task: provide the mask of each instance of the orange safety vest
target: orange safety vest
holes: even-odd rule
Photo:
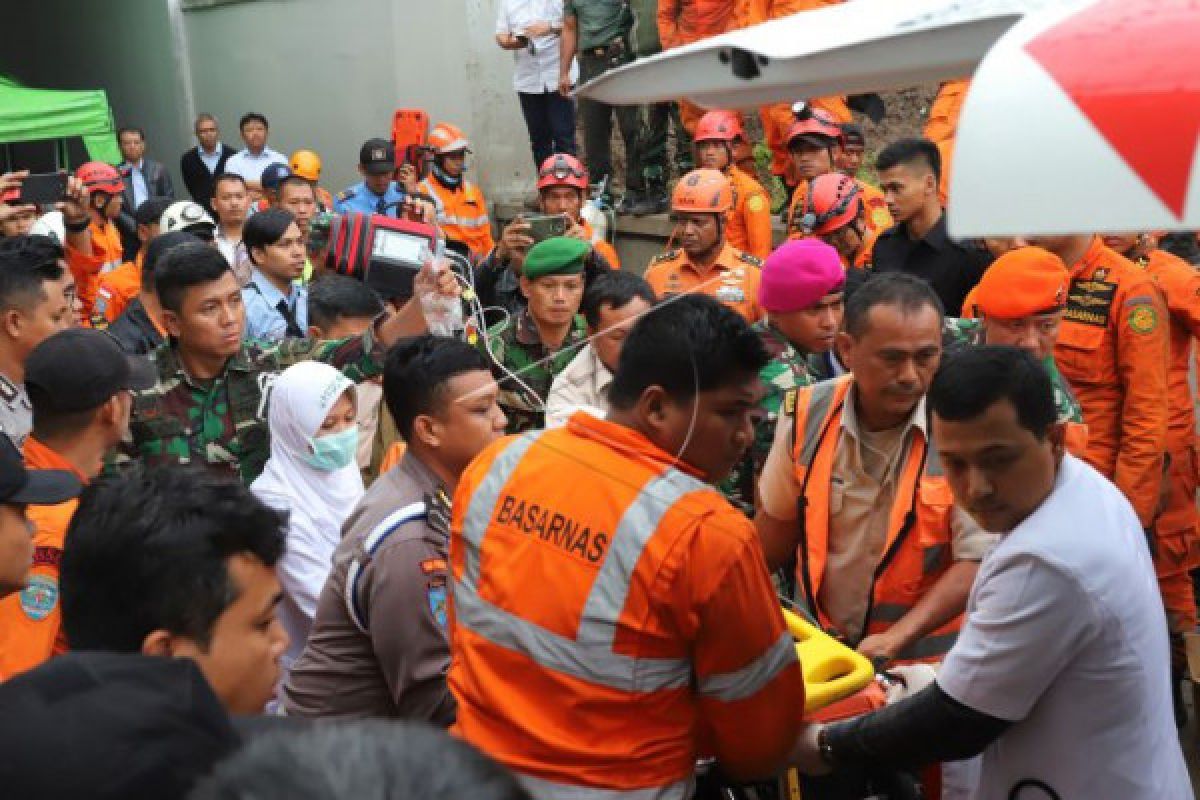
[[[936,451],[919,431],[915,429],[895,493],[884,551],[876,570],[863,635],[882,633],[910,612],[926,591],[952,566],[950,520],[955,502]],[[800,534],[796,570],[796,600],[827,627],[831,623],[817,604],[827,558],[830,529],[830,492],[845,400],[853,378],[847,375],[802,389],[797,394],[792,454],[796,478],[800,488]],[[899,661],[939,661],[953,646],[962,622],[961,615],[906,648],[896,656]]]
[[[80,316],[82,325],[86,327],[106,327],[103,308],[98,306],[101,275],[119,267],[122,262],[122,246],[119,232],[113,223],[106,220],[99,226],[93,218],[90,227],[92,254],[85,255],[68,244],[65,248],[66,261],[76,281],[76,293],[81,305]]]
[[[59,584],[60,565],[67,528],[78,505],[78,498],[73,498],[62,503],[51,505],[29,505],[28,515],[33,531],[35,553],[28,583],[20,593],[0,599],[0,679],[6,679],[34,668],[68,649],[61,628],[61,612]],[[23,447],[25,464],[31,470],[50,469],[70,471],[86,484],[86,477],[67,460],[31,435]]]
[[[516,772],[538,798],[684,798],[689,796],[701,740],[734,772],[749,774],[777,768],[795,739],[803,712],[803,682],[752,525],[707,484],[673,466],[675,459],[629,428],[578,413],[563,428],[508,437],[490,446],[465,470],[455,495],[451,528],[451,662],[447,679],[458,706],[455,733]]]
[[[434,178],[427,178],[420,182],[420,189],[434,200],[438,225],[447,239],[464,243],[476,260],[484,258],[495,246],[485,199],[480,189],[464,178],[457,189],[447,188]]]

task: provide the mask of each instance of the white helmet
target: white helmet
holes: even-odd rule
[[[206,210],[200,205],[191,201],[179,201],[172,204],[165,210],[160,218],[160,233],[177,231],[204,234],[210,237],[215,233],[216,224]]]
[[[65,227],[62,211],[53,211],[44,215],[37,220],[29,231],[30,235],[42,235],[55,239],[61,246],[65,239]]]

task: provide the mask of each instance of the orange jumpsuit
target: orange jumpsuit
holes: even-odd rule
[[[35,667],[68,649],[61,631],[61,613],[59,599],[59,569],[67,528],[79,501],[74,498],[59,504],[28,506],[28,516],[32,526],[35,552],[28,585],[19,593],[0,599],[0,675],[6,679]],[[24,455],[27,468],[34,470],[49,469],[70,471],[85,484],[88,478],[61,456],[30,435],[24,446]]]
[[[663,51],[726,32],[737,27],[744,17],[738,10],[738,0],[658,0],[657,24]],[[681,121],[688,133],[692,135],[704,110],[684,99],[679,99]]]
[[[1167,451],[1171,460],[1167,473],[1166,507],[1155,523],[1155,562],[1171,632],[1190,632],[1197,627],[1197,607],[1189,571],[1200,565],[1200,517],[1197,513],[1196,498],[1198,470],[1195,407],[1189,379],[1193,339],[1200,336],[1200,274],[1194,267],[1166,251],[1156,250],[1139,262],[1164,294],[1169,316],[1170,357],[1167,378]]]
[[[778,103],[759,108],[765,141],[772,152],[771,173],[783,177],[788,186],[794,185],[798,179],[794,174],[787,148],[786,133],[795,120],[789,103]],[[739,28],[781,18],[797,13],[839,4],[844,0],[747,0],[741,11],[742,20]],[[853,116],[843,95],[809,99],[811,106],[827,111],[838,123],[853,122]]]
[[[115,321],[123,312],[128,305],[141,291],[141,274],[144,251],[139,251],[134,261],[126,262],[114,269],[101,275],[98,290],[97,314],[102,314],[107,323]]]
[[[80,303],[81,325],[88,327],[104,327],[104,309],[98,306],[101,275],[117,268],[122,262],[122,246],[119,231],[110,220],[99,226],[94,219],[88,230],[91,236],[91,254],[85,254],[68,244],[65,249],[66,261],[76,281],[76,293]]]
[[[1167,400],[1168,322],[1166,305],[1150,277],[1135,265],[1103,245],[1099,237],[1095,237],[1082,259],[1070,267],[1071,281],[1066,310],[1053,356],[1061,372],[1076,392],[1090,434],[1086,461],[1116,484],[1131,502],[1144,528],[1153,525],[1162,479],[1163,453],[1167,443]]]
[[[741,315],[750,322],[756,322],[765,315],[758,305],[761,261],[753,256],[742,252],[727,243],[714,263],[702,271],[691,263],[685,251],[681,249],[670,250],[654,258],[645,271],[644,278],[660,298],[672,294],[699,292],[713,297]]]
[[[770,254],[773,242],[770,199],[758,181],[735,165],[726,171],[733,192],[734,206],[728,211],[726,234],[729,244],[763,261]]]
[[[937,145],[942,157],[942,169],[939,189],[939,193],[943,206],[947,204],[948,190],[959,116],[970,84],[968,79],[943,82],[930,109],[923,135]]]
[[[873,243],[880,233],[889,229],[894,225],[883,194],[877,187],[856,178],[863,204],[863,213],[862,218],[868,239]],[[807,200],[808,182],[806,181],[798,185],[794,191],[787,218],[788,238],[803,238],[804,235],[800,225],[804,206]]]

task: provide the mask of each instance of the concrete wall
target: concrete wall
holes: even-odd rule
[[[523,122],[511,83],[511,56],[494,45],[494,0],[262,0],[180,9],[180,0],[120,0],[116,2],[39,0],[6,7],[6,29],[31,33],[11,38],[0,51],[0,69],[27,84],[49,88],[105,88],[118,122],[135,122],[146,127],[150,154],[170,166],[178,182],[178,156],[192,144],[192,116],[203,109],[219,116],[223,141],[240,147],[236,120],[248,109],[263,112],[271,122],[270,146],[285,153],[302,146],[319,151],[326,166],[322,183],[335,191],[357,180],[356,165],[359,146],[368,137],[388,134],[395,107],[425,107],[433,120],[459,123],[477,144],[473,175],[492,199],[514,196],[532,185],[533,171]]]

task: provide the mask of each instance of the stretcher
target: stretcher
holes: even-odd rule
[[[796,641],[796,650],[802,669],[805,686],[805,716],[809,716],[836,703],[847,699],[871,685],[875,678],[875,670],[870,660],[835,639],[797,614],[784,608],[783,614],[789,632]]]

